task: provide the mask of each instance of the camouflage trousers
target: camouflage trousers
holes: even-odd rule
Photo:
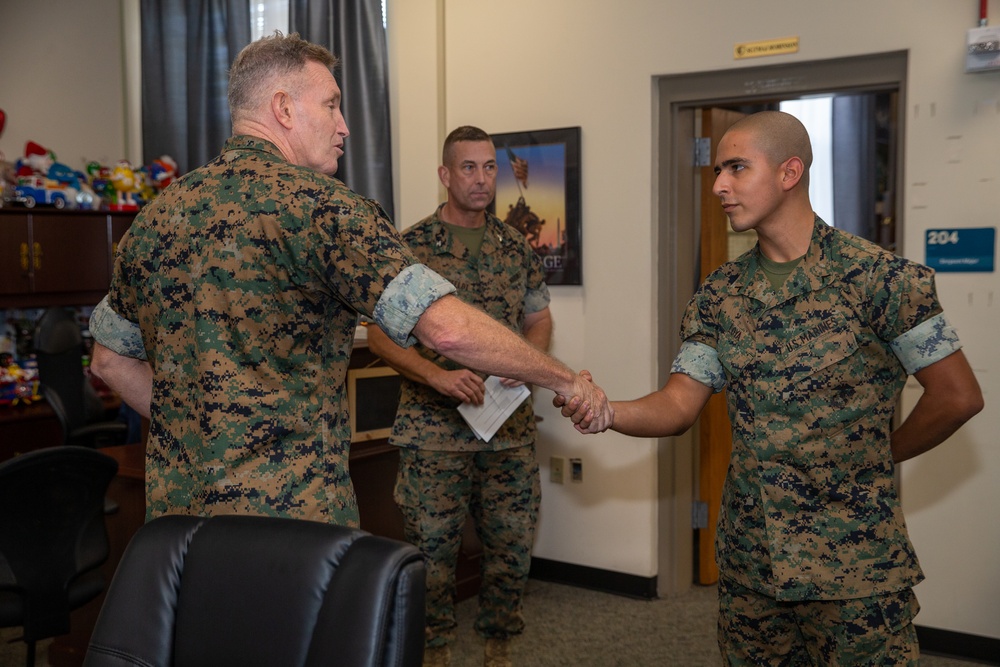
[[[719,582],[720,609],[718,635],[720,649],[727,665],[822,666],[918,666],[919,648],[912,620],[920,609],[912,589],[858,599],[782,602],[722,578]]]
[[[427,646],[439,646],[453,642],[457,623],[455,619],[456,565],[467,515],[471,516],[483,547],[478,615],[475,630],[485,637],[505,638],[523,631],[522,598],[530,567],[530,557],[540,498],[539,467],[534,455],[534,445],[495,452],[448,452],[402,449],[394,497],[403,515],[406,539],[423,551],[427,568],[426,640]]]

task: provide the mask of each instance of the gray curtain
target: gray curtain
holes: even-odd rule
[[[252,40],[248,0],[142,0],[141,6],[142,94],[143,149],[145,165],[164,154],[175,158],[179,175],[202,165],[218,154],[224,142],[232,132],[227,98],[228,70],[236,54]]]
[[[836,227],[878,243],[878,235],[876,211],[876,153],[874,112],[875,108],[874,94],[836,96],[833,101],[832,132],[832,159],[835,166],[833,175],[834,217]]]
[[[326,47],[342,60],[340,68],[335,74],[342,91],[342,108],[350,133],[345,146],[345,154],[339,161],[337,176],[356,192],[380,202],[389,216],[393,218],[393,200],[387,54],[386,37],[382,22],[381,0],[290,0],[289,30],[300,34],[303,38]]]

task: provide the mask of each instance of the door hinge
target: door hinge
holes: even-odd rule
[[[697,529],[703,529],[708,528],[708,504],[701,501],[694,501],[692,505],[692,528]]]
[[[694,139],[694,167],[706,167],[711,165],[711,137],[698,137]]]

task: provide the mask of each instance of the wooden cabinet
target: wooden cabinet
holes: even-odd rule
[[[96,304],[108,290],[117,243],[134,218],[134,213],[8,209],[0,209],[0,308],[39,307],[62,305]]]

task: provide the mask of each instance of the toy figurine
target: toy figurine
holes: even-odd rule
[[[55,161],[54,154],[40,145],[33,141],[27,141],[24,156],[17,161],[16,166],[16,172],[18,177],[39,176],[45,176]]]
[[[0,354],[0,405],[16,405],[20,403],[29,404],[39,399],[38,389],[37,374],[30,369],[23,369],[13,361],[13,356],[8,353]]]
[[[86,182],[83,174],[57,161],[54,153],[33,141],[27,141],[24,157],[20,158],[14,166],[13,192],[3,192],[7,201],[18,203],[28,208],[32,208],[37,205],[49,205],[59,209],[67,208],[99,209],[100,202]],[[10,190],[9,186],[4,190]]]
[[[173,158],[167,155],[162,155],[151,163],[149,167],[149,172],[154,190],[159,193],[170,184],[176,176],[177,169],[177,165]]]
[[[111,181],[116,193],[116,203],[110,206],[111,210],[122,211],[133,211],[138,210],[139,206],[135,196],[141,189],[141,184],[137,175],[130,162],[123,159],[118,162],[111,173]]]
[[[15,170],[14,196],[10,199],[29,208],[39,205],[50,205],[58,209],[69,208],[98,209],[101,202],[90,187],[81,173],[57,161],[55,153],[30,140],[26,145],[24,157],[18,160]]]
[[[91,161],[86,166],[86,170],[91,187],[98,195],[106,200],[110,203],[116,200],[117,196],[111,180],[111,171],[107,166],[103,165],[96,161]]]

